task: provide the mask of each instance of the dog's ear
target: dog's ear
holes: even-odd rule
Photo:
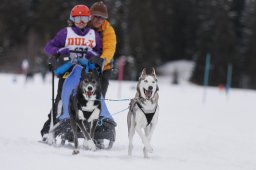
[[[143,79],[144,76],[145,78],[146,73],[146,69],[145,67],[142,71],[141,75],[140,76],[139,80]]]
[[[151,74],[157,81],[156,74],[154,67],[153,66]]]

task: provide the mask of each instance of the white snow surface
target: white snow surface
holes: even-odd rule
[[[25,78],[22,76],[17,76],[6,74],[0,74],[1,90],[0,100],[1,104],[0,135],[0,165],[2,170],[80,170],[84,169],[103,170],[179,170],[256,170],[256,91],[248,90],[231,89],[228,95],[217,88],[208,88],[207,93],[206,100],[203,104],[202,98],[204,91],[203,87],[187,84],[179,86],[170,84],[159,79],[160,97],[159,105],[160,109],[159,120],[151,141],[154,151],[148,159],[144,159],[142,150],[143,146],[141,141],[136,133],[134,140],[134,150],[132,158],[128,156],[128,143],[126,118],[128,110],[112,116],[117,123],[116,132],[116,140],[111,150],[105,150],[89,151],[82,148],[82,143],[80,142],[80,155],[72,155],[73,144],[67,143],[64,147],[58,143],[54,146],[50,146],[39,142],[41,139],[40,131],[47,118],[51,105],[51,78],[48,74],[47,81],[43,83],[40,76],[36,75],[33,82],[25,83]],[[134,97],[136,90],[136,82],[125,82],[111,81],[107,95],[107,98],[113,99],[122,98],[130,98]],[[112,114],[128,107],[128,101],[116,102],[107,101],[107,105]],[[117,93],[120,89],[121,93]]]

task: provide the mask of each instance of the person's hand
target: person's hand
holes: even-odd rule
[[[58,55],[69,55],[70,53],[70,52],[69,48],[60,48],[57,52]]]
[[[89,60],[93,57],[100,55],[99,54],[93,51],[88,51],[85,56],[85,58]]]
[[[104,62],[104,59],[103,59],[98,56],[94,56],[90,58],[89,61],[89,62],[98,66],[102,69],[102,68],[104,65],[103,66]]]

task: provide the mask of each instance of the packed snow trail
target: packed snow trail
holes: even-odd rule
[[[256,114],[255,110],[256,92],[251,90],[245,90],[231,89],[230,94],[228,96],[217,88],[207,88],[207,103],[202,103],[203,88],[198,86],[183,84],[179,86],[174,86],[159,77],[160,97],[159,104],[160,110],[159,121],[152,139],[152,146],[154,150],[149,159],[144,159],[142,150],[143,146],[141,141],[136,133],[134,140],[134,152],[133,157],[128,157],[128,143],[126,119],[127,111],[122,112],[113,116],[117,124],[116,130],[117,136],[116,142],[111,150],[98,150],[94,152],[85,150],[80,147],[80,154],[76,156],[72,155],[73,145],[68,143],[64,146],[51,146],[38,142],[41,140],[40,131],[47,118],[51,105],[51,78],[49,74],[46,83],[42,82],[41,78],[38,74],[34,77],[34,81],[25,83],[25,77],[5,74],[0,74],[1,90],[0,98],[1,102],[0,137],[0,157],[1,169],[16,170],[43,170],[58,169],[63,170],[91,168],[95,170],[109,169],[114,170],[125,170],[138,169],[153,170],[157,169],[166,170],[174,169],[179,170],[256,170]],[[121,98],[130,98],[134,97],[136,89],[136,82],[123,82],[111,81],[108,92],[106,97],[110,99],[118,99],[117,89],[121,86]],[[112,101],[105,101],[112,114],[128,107],[129,101],[114,102]]]

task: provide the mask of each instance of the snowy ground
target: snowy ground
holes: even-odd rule
[[[97,169],[128,170],[141,169],[148,170],[256,170],[256,91],[232,89],[228,96],[222,91],[216,88],[208,88],[206,102],[202,104],[203,88],[201,87],[186,84],[179,86],[170,85],[167,81],[159,81],[160,93],[160,115],[158,124],[152,139],[152,145],[154,150],[149,159],[143,159],[142,144],[137,134],[134,140],[134,156],[131,158],[127,156],[128,141],[127,134],[126,119],[127,111],[115,115],[114,118],[118,125],[116,129],[117,133],[117,139],[112,149],[108,151],[104,150],[99,150],[94,152],[81,149],[79,155],[72,156],[72,145],[68,143],[65,147],[55,146],[50,146],[37,142],[41,140],[40,131],[49,111],[51,104],[51,90],[50,77],[48,77],[47,82],[43,83],[39,76],[36,76],[34,82],[30,82],[25,85],[24,77],[17,76],[15,84],[13,75],[0,74],[1,89],[0,98],[1,105],[0,134],[0,165],[2,170],[62,170]],[[135,92],[135,82],[124,82],[120,84],[116,81],[112,81],[108,93],[107,98],[117,99],[118,97],[125,98],[130,98],[134,96]],[[120,111],[128,106],[128,102],[107,102],[110,111],[113,113]],[[118,89],[122,90],[118,95]]]

